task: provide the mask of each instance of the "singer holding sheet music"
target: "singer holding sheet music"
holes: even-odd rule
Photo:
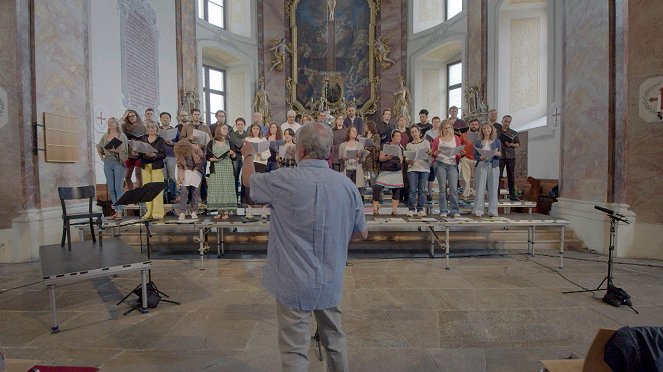
[[[382,192],[384,188],[388,188],[392,190],[391,211],[391,215],[396,216],[401,193],[404,183],[402,167],[403,157],[401,142],[401,134],[397,129],[391,132],[391,142],[383,146],[383,150],[379,152],[380,172],[372,189],[373,193],[372,203],[373,205],[373,215],[379,215],[379,204],[382,200]]]
[[[476,217],[482,217],[484,213],[484,195],[487,189],[489,204],[488,211],[488,215],[492,217],[498,217],[498,212],[497,205],[499,177],[498,173],[501,144],[498,138],[495,127],[489,123],[485,122],[479,127],[480,135],[480,140],[474,144],[474,157],[477,161],[476,166],[476,182],[475,187],[476,191],[473,212]]]
[[[454,149],[461,146],[460,138],[454,134],[453,126],[449,120],[444,120],[441,125],[439,136],[433,140],[432,148],[432,152],[435,162],[436,175],[439,188],[439,201],[440,215],[444,217],[460,217],[460,211],[458,203],[458,179],[459,175],[457,163],[460,158],[464,153],[463,149],[457,153],[453,153]],[[447,198],[446,194],[447,184],[449,192],[449,205],[447,205]]]
[[[128,158],[128,141],[126,136],[122,133],[118,122],[115,117],[110,117],[107,121],[107,133],[103,135],[100,141],[97,145],[97,150],[100,157],[103,161],[108,195],[110,195],[113,206],[115,213],[111,218],[118,220],[122,219],[122,206],[114,206],[117,201],[124,193],[123,186],[126,169],[125,162]]]
[[[407,169],[407,176],[409,180],[408,211],[407,216],[413,216],[415,212],[422,217],[426,215],[424,208],[425,202],[424,194],[430,171],[430,159],[427,155],[424,159],[406,159],[409,165]],[[421,138],[421,133],[419,127],[413,126],[409,129],[412,140],[406,147],[406,152],[414,152],[416,158],[416,153],[423,151],[429,156],[431,153],[431,145],[429,141]]]
[[[123,118],[122,131],[126,136],[128,140],[138,140],[145,135],[145,126],[141,118],[135,110],[127,110]],[[127,187],[130,190],[134,188],[132,177],[134,171],[138,188],[142,185],[141,166],[138,153],[134,152],[129,145],[129,156],[125,164],[126,167],[125,180]]]
[[[208,195],[207,206],[209,210],[217,210],[218,214],[214,218],[227,220],[230,213],[236,213],[237,205],[233,161],[236,157],[236,153],[231,150],[228,138],[229,127],[225,125],[220,125],[215,127],[215,137],[208,143],[206,151],[206,158],[209,163]]]
[[[362,154],[365,151],[362,145],[357,139],[358,131],[356,127],[349,127],[346,131],[345,141],[339,145],[339,154],[343,173],[353,181],[360,191],[365,187],[364,180],[364,174],[361,160]]]
[[[516,150],[520,145],[518,134],[519,133],[509,127],[513,118],[509,115],[504,115],[502,122],[501,130],[498,130],[498,137],[502,145],[501,148],[502,155],[500,159],[500,170],[499,174],[501,180],[505,167],[507,172],[507,178],[509,194],[508,198],[515,201],[519,200],[515,188],[515,176]]]
[[[147,134],[140,139],[150,145],[157,152],[152,152],[140,153],[142,173],[142,179],[145,184],[152,182],[164,182],[164,160],[166,156],[166,145],[165,140],[157,135],[158,129],[158,124],[150,120],[146,125]],[[148,219],[162,219],[165,215],[163,199],[163,191],[151,202],[146,202],[146,212],[143,218]]]
[[[266,170],[267,173],[272,171],[278,169],[277,157],[278,155],[278,147],[280,146],[282,139],[282,135],[280,127],[275,123],[273,122],[269,124],[267,132],[267,140],[270,141],[270,155],[267,161],[267,165]]]
[[[256,152],[253,157],[254,168],[256,173],[265,173],[267,165],[267,161],[270,156],[270,151],[268,145],[265,150],[260,152]],[[252,124],[249,128],[248,135],[244,141],[250,144],[259,144],[268,142],[267,139],[262,136],[262,132],[260,126],[256,124]],[[250,201],[247,199],[247,206],[246,219],[253,219],[253,215],[252,211],[253,203],[248,203]],[[267,219],[267,206],[263,204],[261,215],[261,219]],[[245,190],[245,196],[248,191],[249,190]]]

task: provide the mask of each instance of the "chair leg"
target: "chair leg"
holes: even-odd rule
[[[71,250],[71,235],[70,226],[68,222],[66,224],[66,232],[68,247],[69,250]]]
[[[94,223],[91,217],[89,220],[89,221],[91,233],[93,243],[96,243],[96,239],[94,229]]]
[[[66,227],[64,221],[63,224],[63,228],[61,242],[61,247],[63,247],[65,242],[66,234]]]

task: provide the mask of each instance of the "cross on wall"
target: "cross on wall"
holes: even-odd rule
[[[95,119],[99,119],[100,121],[100,126],[103,127],[104,123],[104,122],[107,118],[106,119],[103,115],[103,112],[99,112],[99,115],[95,117],[97,118]]]

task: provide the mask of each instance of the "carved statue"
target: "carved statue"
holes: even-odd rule
[[[328,22],[330,23],[334,21],[334,15],[336,4],[336,0],[327,0],[328,18]]]
[[[412,119],[410,113],[411,96],[408,88],[404,84],[405,78],[401,75],[399,75],[400,86],[393,94],[394,98],[393,111],[396,117],[403,115],[405,118],[409,126],[412,122]]]
[[[254,101],[253,105],[254,111],[262,114],[265,123],[269,123],[271,120],[271,115],[270,108],[271,102],[269,98],[269,95],[265,88],[264,77],[259,78],[259,86],[256,92]]]
[[[384,42],[380,35],[376,40],[374,47],[375,51],[376,59],[381,65],[382,69],[388,69],[392,67],[395,61],[388,57],[391,51],[390,47],[386,43],[387,38]]]
[[[272,39],[271,41],[273,45],[269,50],[273,53],[272,64],[270,71],[275,69],[278,71],[283,71],[285,67],[285,63],[286,53],[292,53],[292,43],[287,42],[285,38],[281,38],[280,40],[276,39]]]

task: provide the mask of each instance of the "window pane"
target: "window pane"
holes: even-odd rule
[[[449,98],[449,107],[454,106],[460,107],[459,108],[457,117],[462,117],[461,109],[462,105],[462,89],[460,88],[456,88],[449,91],[448,100]]]
[[[462,11],[462,0],[447,0],[446,18],[447,20],[453,17]]]
[[[202,80],[202,84],[203,88],[206,88],[206,67],[203,66],[201,73]]]
[[[210,107],[208,111],[211,113],[215,112],[218,110],[225,110],[225,107],[224,96],[219,94],[210,93]]]
[[[457,64],[449,65],[449,78],[448,85],[450,86],[463,83],[462,82],[462,63],[455,63]]]
[[[209,72],[209,88],[213,90],[224,91],[224,73],[221,71],[210,69]]]
[[[208,22],[221,28],[224,28],[224,8],[210,1],[208,4]]]
[[[198,14],[199,18],[203,19],[205,18],[204,14],[205,0],[198,0]]]

